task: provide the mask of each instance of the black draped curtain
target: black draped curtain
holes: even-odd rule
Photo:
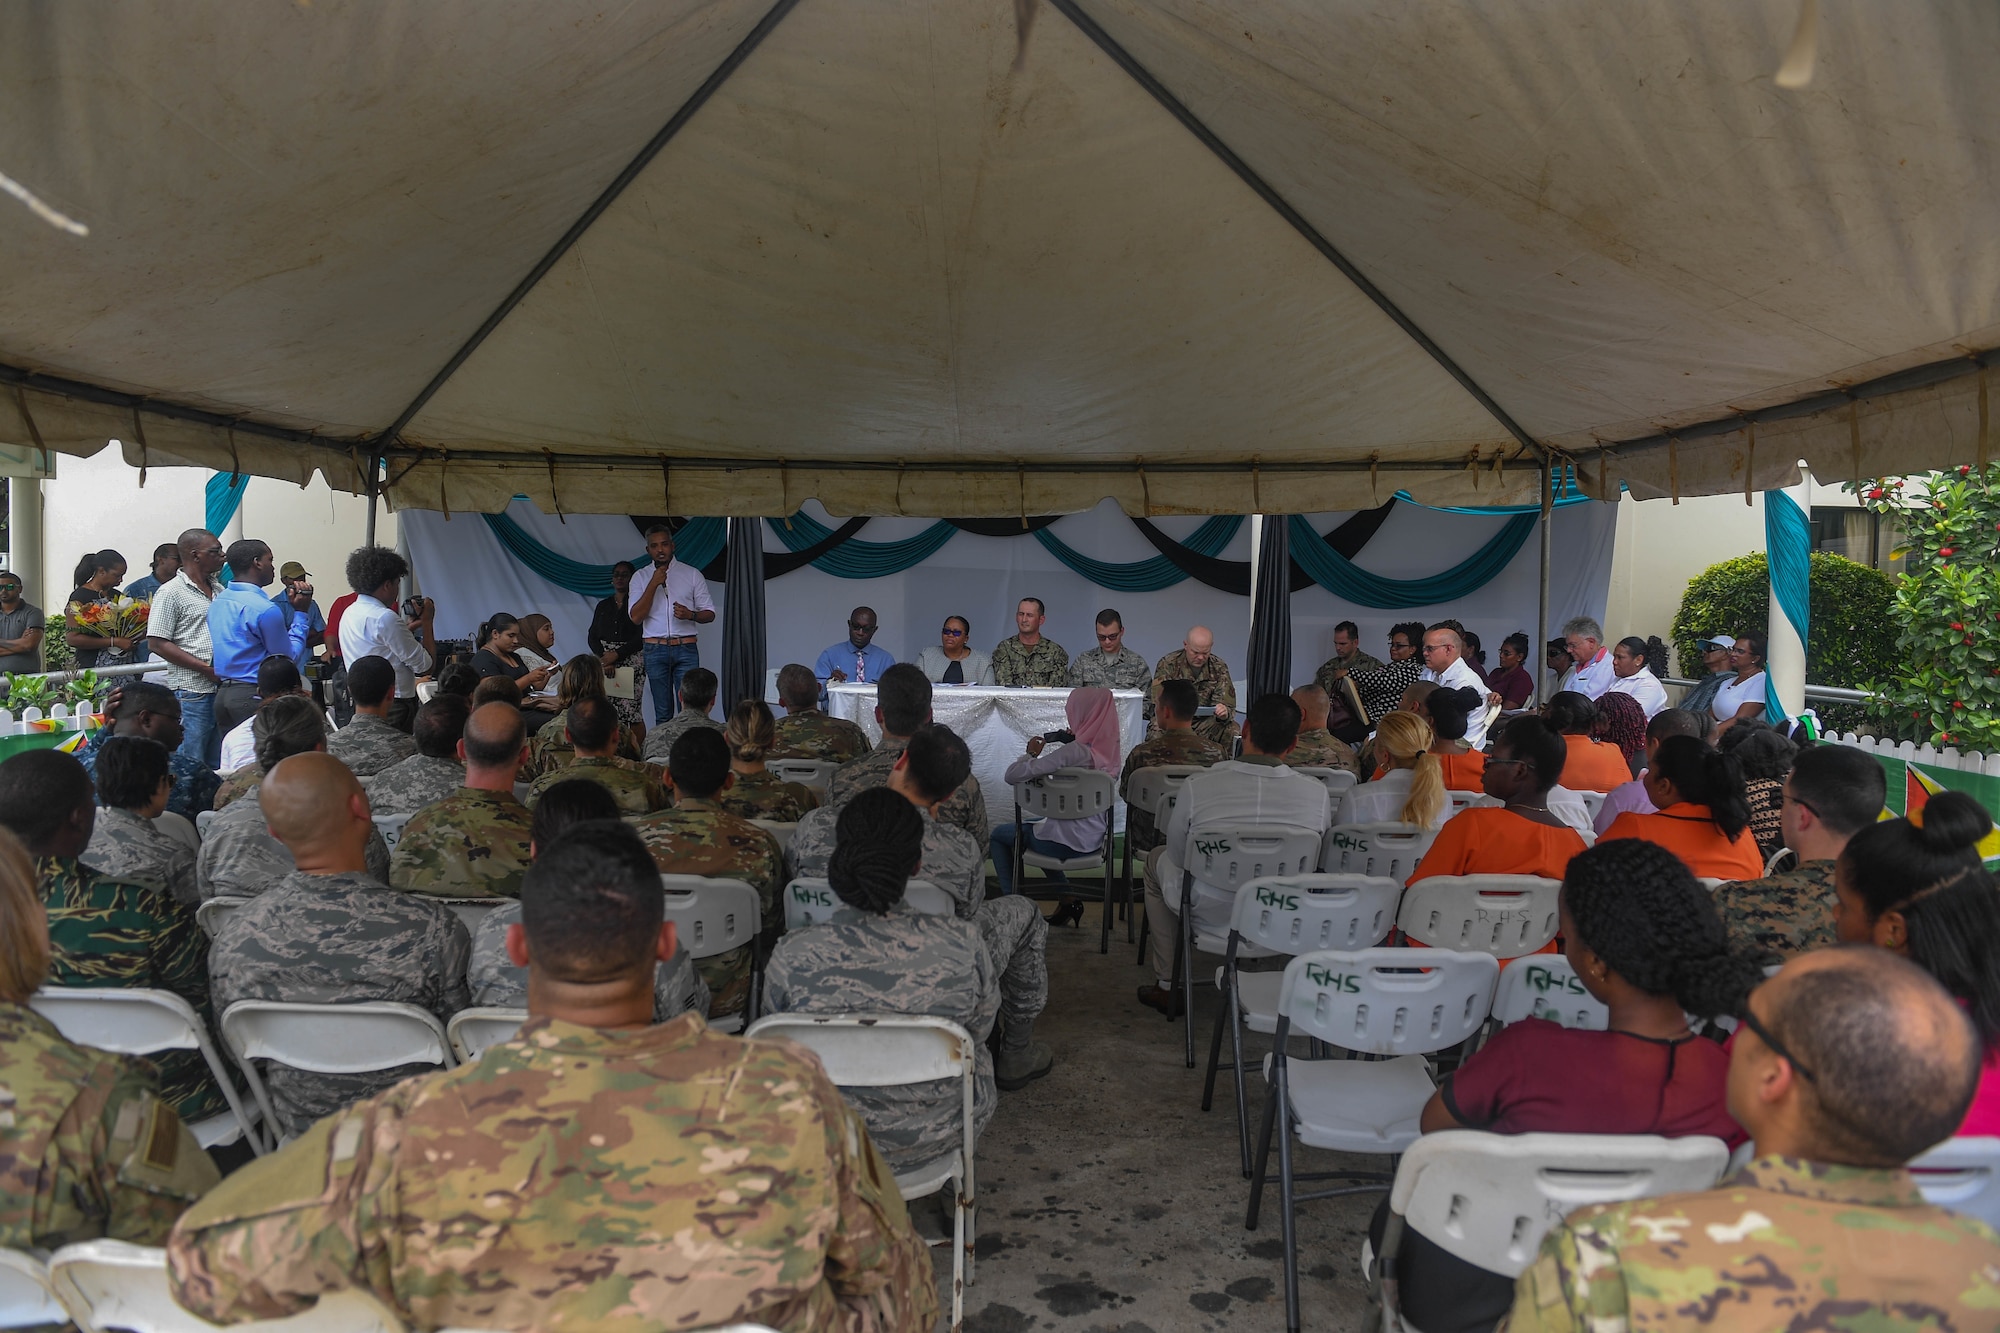
[[[1283,515],[1266,515],[1261,525],[1261,540],[1254,556],[1257,562],[1257,582],[1253,602],[1247,674],[1249,698],[1238,702],[1246,710],[1254,700],[1268,693],[1289,694],[1292,644],[1289,524]]]
[[[751,571],[753,576],[726,578],[721,683],[725,714],[744,698],[760,699],[765,696],[766,654],[766,610],[764,556],[762,545],[763,521],[759,518],[729,518],[724,559],[730,572]]]

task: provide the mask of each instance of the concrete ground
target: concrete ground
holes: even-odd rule
[[[1081,928],[1051,927],[1049,939],[1050,1001],[1036,1031],[1057,1053],[1054,1071],[1021,1091],[1004,1094],[978,1149],[977,1271],[965,1297],[966,1333],[1178,1333],[1199,1330],[1268,1330],[1284,1328],[1283,1269],[1274,1144],[1264,1212],[1255,1233],[1243,1229],[1248,1183],[1241,1178],[1228,1072],[1219,1075],[1215,1111],[1200,1111],[1201,1083],[1218,995],[1198,991],[1198,1068],[1185,1069],[1183,1026],[1136,1002],[1134,991],[1152,979],[1116,924],[1108,957],[1097,953],[1099,908],[1089,903]],[[1371,1329],[1377,1321],[1360,1276],[1358,1255],[1369,1217],[1383,1194],[1309,1202],[1299,1210],[1302,1328],[1312,1333]],[[1385,1170],[1388,1160],[1302,1150],[1300,1170]],[[937,1203],[918,1200],[912,1212],[925,1234],[940,1235]],[[951,1270],[948,1248],[935,1249],[947,1328]],[[1261,1106],[1261,1078],[1252,1078],[1252,1134]],[[1251,1038],[1253,1055],[1268,1047],[1268,1039]]]

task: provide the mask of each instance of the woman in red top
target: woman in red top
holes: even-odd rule
[[[1564,785],[1572,791],[1609,791],[1632,779],[1631,766],[1618,746],[1595,740],[1591,734],[1597,718],[1597,708],[1588,697],[1575,691],[1562,691],[1552,696],[1543,709],[1542,716],[1563,735],[1571,753],[1564,774]]]
[[[1728,953],[1726,933],[1709,895],[1673,856],[1655,845],[1629,840],[1591,848],[1572,859],[1560,899],[1566,953],[1584,989],[1610,1009],[1608,1031],[1571,1029],[1537,1018],[1510,1024],[1445,1079],[1421,1115],[1424,1133],[1467,1127],[1501,1133],[1549,1132],[1719,1137],[1733,1147],[1746,1137],[1725,1108],[1729,1056],[1721,1046],[1689,1030],[1685,1014],[1738,1014],[1749,991],[1764,978],[1753,959]],[[1406,1231],[1397,1260],[1405,1316],[1428,1333],[1463,1333],[1491,1329],[1512,1305],[1513,1280],[1457,1259],[1415,1231]],[[1378,1211],[1370,1233],[1379,1252],[1387,1204]]]
[[[1657,812],[1648,815],[1629,811],[1616,817],[1600,837],[1600,842],[1636,838],[1660,844],[1680,857],[1697,877],[1736,880],[1761,878],[1764,864],[1748,826],[1750,815],[1740,768],[1731,756],[1720,754],[1691,736],[1674,736],[1662,741],[1643,781]]]
[[[1438,757],[1446,790],[1482,791],[1481,776],[1486,764],[1486,756],[1469,745],[1465,738],[1471,713],[1485,707],[1484,695],[1469,686],[1456,689],[1435,689],[1426,693],[1419,708],[1431,721],[1434,737],[1431,752]]]
[[[1470,807],[1449,818],[1410,878],[1411,883],[1434,875],[1523,874],[1561,880],[1573,857],[1586,850],[1582,836],[1548,810],[1548,793],[1560,779],[1568,753],[1562,737],[1538,716],[1508,718],[1497,730],[1493,752],[1484,765],[1483,792],[1506,803],[1500,807]]]

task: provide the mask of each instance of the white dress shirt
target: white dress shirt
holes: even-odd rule
[[[399,698],[415,698],[415,674],[429,671],[433,665],[431,656],[417,640],[400,614],[371,595],[359,595],[340,620],[339,640],[344,662],[350,667],[363,656],[379,656],[395,667],[396,679],[395,695]]]
[[[1483,750],[1487,728],[1485,699],[1489,690],[1480,675],[1461,658],[1455,660],[1442,674],[1426,666],[1419,674],[1419,679],[1437,684],[1440,688],[1454,690],[1469,687],[1478,693],[1480,700],[1468,717],[1467,731],[1464,738],[1473,750]]]
[[[688,637],[696,635],[702,627],[698,621],[677,617],[672,606],[677,602],[693,611],[715,610],[705,579],[697,569],[676,559],[669,562],[664,582],[655,593],[642,627],[646,638]],[[644,583],[636,575],[632,597],[636,601],[653,576],[651,569],[642,571]]]
[[[1212,829],[1250,825],[1283,826],[1321,834],[1329,825],[1330,797],[1324,785],[1283,765],[1232,760],[1221,762],[1186,780],[1167,825],[1158,875],[1168,908],[1177,906],[1182,875],[1178,860],[1190,829]],[[1196,923],[1201,930],[1226,932],[1234,902],[1234,892],[1195,882]]]
[[[226,733],[221,743],[219,761],[216,771],[222,774],[230,774],[248,766],[255,761],[254,714]]]
[[[1627,677],[1615,677],[1598,698],[1611,693],[1626,693],[1642,706],[1648,720],[1670,705],[1663,683],[1650,670],[1643,668]]]
[[[1581,693],[1594,700],[1602,695],[1617,678],[1614,671],[1609,650],[1600,648],[1598,656],[1589,664],[1574,666],[1565,675],[1560,685],[1560,690]]]

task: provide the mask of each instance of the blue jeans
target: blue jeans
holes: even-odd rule
[[[220,762],[220,737],[216,729],[214,713],[215,694],[176,690],[175,695],[181,706],[184,736],[178,751],[214,769]]]
[[[998,874],[1001,896],[1013,894],[1013,850],[1015,842],[1015,825],[1010,822],[997,826],[990,835],[990,852]],[[1025,850],[1062,859],[1071,859],[1080,855],[1075,849],[1038,837],[1034,824],[1023,825]],[[1069,882],[1062,871],[1043,871],[1051,884],[1065,885]]]
[[[645,674],[654,704],[656,725],[673,717],[678,709],[678,693],[683,677],[691,670],[701,666],[698,643],[667,645],[647,643],[644,647]]]

